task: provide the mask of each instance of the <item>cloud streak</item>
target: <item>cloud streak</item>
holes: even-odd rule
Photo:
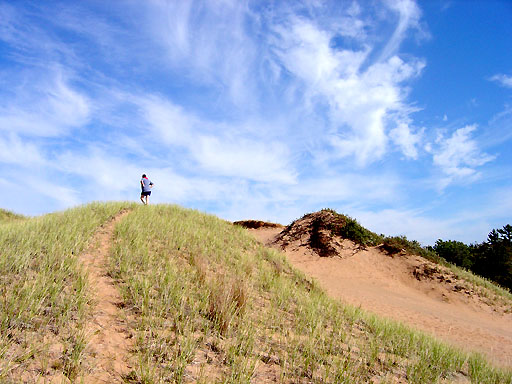
[[[3,94],[6,103],[0,106],[0,130],[33,136],[50,137],[68,134],[72,129],[86,125],[90,118],[90,102],[87,97],[71,86],[68,78],[60,69],[38,72],[22,80],[17,75],[14,81],[10,80],[6,81],[9,85],[12,92]]]
[[[246,125],[236,125],[207,121],[203,121],[198,117],[185,111],[180,107],[167,100],[155,97],[148,97],[139,102],[143,110],[143,114],[154,134],[171,148],[178,147],[184,149],[186,154],[205,172],[224,177],[234,177],[263,182],[294,183],[296,172],[291,165],[289,149],[286,145],[270,139],[266,139],[247,131]]]
[[[512,76],[507,75],[503,74],[498,74],[491,77],[490,80],[496,82],[502,86],[508,88],[512,88]]]
[[[417,4],[411,0],[386,0],[385,3],[389,9],[398,14],[399,20],[391,37],[382,51],[380,57],[380,61],[384,61],[396,54],[397,50],[404,39],[407,35],[407,33],[410,28],[421,29],[419,23],[421,16],[421,12]]]

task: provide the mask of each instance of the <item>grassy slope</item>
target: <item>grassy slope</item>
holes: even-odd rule
[[[80,355],[85,345],[84,335],[80,332],[87,313],[89,299],[89,289],[86,278],[76,256],[84,249],[95,230],[129,203],[114,203],[102,204],[94,203],[85,206],[26,220],[16,220],[0,224],[0,382],[21,381],[24,373],[34,369],[45,371],[51,364],[53,369],[61,371],[71,379],[79,373]],[[60,358],[55,361],[50,361],[50,350],[59,352]]]
[[[21,215],[17,214],[14,213],[0,208],[0,224],[11,222],[13,221],[25,219],[25,217]]]
[[[399,378],[411,383],[449,382],[457,376],[464,375],[476,383],[512,383],[512,373],[492,368],[478,355],[468,355],[404,326],[368,315],[359,310],[328,298],[321,290],[299,273],[292,269],[281,254],[261,246],[247,235],[245,231],[213,217],[172,206],[159,205],[138,208],[117,226],[115,246],[112,251],[110,273],[118,279],[129,310],[136,315],[137,343],[135,368],[131,376],[132,381],[148,383],[187,381],[192,378],[200,382],[260,382],[264,381],[341,383],[368,382],[374,379],[384,382]]]

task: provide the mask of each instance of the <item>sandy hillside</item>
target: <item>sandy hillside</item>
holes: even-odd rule
[[[460,280],[448,270],[420,257],[400,253],[391,255],[378,247],[363,248],[348,240],[329,236],[321,231],[315,234],[311,227],[313,219],[306,217],[288,227],[258,225],[248,229],[256,238],[267,245],[282,249],[293,265],[316,280],[331,296],[383,316],[398,320],[430,333],[446,341],[466,349],[483,353],[495,364],[512,367],[512,307],[510,302],[496,298],[494,294],[477,289],[467,282]]]

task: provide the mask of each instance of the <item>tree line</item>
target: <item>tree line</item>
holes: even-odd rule
[[[450,262],[467,269],[479,275],[494,281],[503,287],[512,290],[512,226],[508,224],[500,229],[493,229],[489,234],[486,241],[479,244],[473,244],[467,245],[463,242],[450,240],[446,241],[438,239],[433,247],[429,247],[439,256]]]

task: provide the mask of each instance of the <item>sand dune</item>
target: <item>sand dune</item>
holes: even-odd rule
[[[459,280],[448,271],[420,257],[401,254],[391,256],[376,247],[362,249],[349,240],[339,240],[337,246],[337,255],[333,257],[321,257],[302,240],[294,241],[278,244],[276,238],[283,228],[273,228],[263,227],[258,229],[248,229],[254,236],[267,245],[277,247],[283,250],[292,264],[307,275],[313,278],[333,297],[377,314],[400,321],[432,334],[445,341],[465,349],[482,353],[497,365],[512,367],[512,322],[511,303],[500,302],[484,296],[473,289],[469,283]]]

